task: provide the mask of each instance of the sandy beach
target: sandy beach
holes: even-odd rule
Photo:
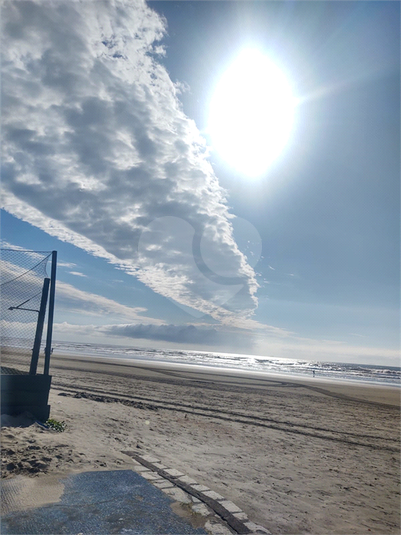
[[[121,361],[54,355],[51,362],[52,386],[50,396],[51,418],[66,422],[66,431],[58,433],[44,429],[37,423],[16,427],[13,418],[2,417],[2,478],[24,473],[38,478],[43,473],[56,475],[92,469],[105,470],[130,468],[131,458],[123,452],[129,450],[155,455],[167,465],[178,469],[231,500],[244,510],[252,521],[262,525],[275,534],[399,534],[400,527],[400,390],[395,388],[279,376],[189,366]],[[2,365],[15,365],[17,360],[3,356]]]

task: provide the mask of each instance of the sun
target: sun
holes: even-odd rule
[[[282,151],[289,139],[293,127],[296,102],[290,83],[278,66],[259,50],[247,49],[242,52],[224,73],[218,83],[210,103],[208,129],[213,146],[227,163],[238,171],[250,177],[261,176]]]

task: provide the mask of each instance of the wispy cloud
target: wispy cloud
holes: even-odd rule
[[[6,0],[2,6],[3,62],[3,203],[6,210],[57,237],[104,258],[133,274],[155,291],[224,322],[235,315],[250,316],[257,303],[255,295],[258,286],[254,273],[233,239],[231,220],[224,194],[208,161],[205,144],[193,121],[186,117],[178,99],[179,88],[156,59],[164,52],[160,42],[165,32],[165,22],[141,0],[92,2],[51,1],[43,0],[20,2]]]
[[[122,321],[133,321],[138,320],[144,323],[150,322],[153,323],[159,323],[157,320],[146,317],[147,309],[142,307],[130,307],[119,303],[113,300],[93,293],[82,291],[67,283],[60,281],[56,282],[56,296],[57,302],[56,313],[75,312],[84,320],[86,316],[110,317],[112,315]]]
[[[71,262],[59,261],[57,263],[57,267],[72,268],[76,267],[76,264]]]
[[[77,276],[83,277],[87,277],[88,276],[80,272],[74,271],[69,271],[69,275],[70,274]]]

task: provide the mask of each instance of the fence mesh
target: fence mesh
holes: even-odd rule
[[[1,297],[0,326],[2,361],[2,367],[9,365],[22,371],[28,371],[30,364],[35,336],[44,280],[48,275],[47,268],[52,252],[27,251],[8,249],[0,249],[0,287]]]

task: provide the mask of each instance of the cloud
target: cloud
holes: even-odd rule
[[[96,325],[92,324],[78,325],[66,321],[54,324],[54,331],[56,339],[61,340],[87,341],[92,340],[96,343],[110,343],[110,336],[120,344],[128,344],[134,340],[158,342],[166,342],[172,344],[184,344],[186,348],[196,346],[207,348],[220,346],[224,350],[230,350],[234,347],[248,352],[253,346],[253,338],[249,332],[233,331],[225,328],[221,329],[213,326],[200,324],[196,325],[190,324],[180,325],[135,323],[127,324],[116,324]]]
[[[366,338],[366,335],[362,335],[357,333],[349,333],[349,335],[361,338]]]
[[[65,321],[59,323],[55,321],[53,331],[53,341],[63,341],[84,342],[88,343],[92,342],[97,343],[106,343],[106,340],[102,339],[102,335],[99,336],[98,326],[90,324],[82,325],[72,324]]]
[[[77,276],[83,277],[87,277],[88,276],[80,272],[73,271],[69,271],[69,275],[70,274]]]
[[[200,327],[193,325],[154,325],[132,324],[130,325],[118,325],[104,326],[100,328],[101,332],[108,335],[138,339],[144,339],[158,341],[163,341],[176,343],[204,345],[226,345],[229,339],[229,334],[220,332],[216,328],[204,327]]]
[[[48,276],[48,269],[47,262],[49,257],[42,253],[27,252],[17,248],[12,251],[3,251],[0,262],[1,270],[1,318],[7,320],[18,322],[15,310],[9,313],[9,307],[17,307],[23,303],[26,308],[39,309],[43,283],[44,278]],[[150,321],[157,324],[159,320],[147,318],[143,315],[148,309],[141,307],[130,307],[100,295],[80,290],[70,284],[57,279],[56,284],[56,314],[66,312],[79,314],[83,322],[86,315],[108,316],[112,315],[119,318],[123,321],[130,321],[139,320],[143,322]],[[24,320],[29,322],[29,316]]]
[[[16,263],[1,259],[1,293],[0,334],[4,345],[14,345],[32,348],[42,293],[43,280],[46,275],[46,259],[36,253],[29,253],[30,266],[22,267]],[[73,335],[74,328],[76,336],[87,334],[99,334],[100,331],[94,331],[92,326],[83,325],[89,321],[101,324],[113,322],[141,322],[141,324],[151,323],[155,326],[163,322],[153,318],[146,317],[147,309],[142,307],[130,307],[103,296],[80,290],[71,285],[61,281],[56,281],[56,297],[55,318],[56,324],[58,317],[68,318],[81,324],[71,326],[69,334]],[[18,250],[12,257],[15,262],[19,260]],[[34,270],[28,268],[36,265]],[[26,260],[26,252],[23,258]]]
[[[76,267],[76,264],[71,262],[67,262],[59,261],[57,263],[57,267],[73,268]]]
[[[213,347],[219,346],[226,350],[234,347],[249,351],[253,345],[253,337],[249,336],[249,332],[233,331],[225,328],[221,329],[217,327],[202,324],[198,325],[189,324],[183,325],[155,324],[133,323],[129,324],[85,325],[76,325],[66,322],[54,324],[54,331],[57,338],[62,339],[73,336],[75,340],[92,338],[98,342],[107,343],[111,336],[122,344],[127,344],[129,340],[149,340],[153,342],[164,342],[194,346]]]
[[[40,306],[44,283],[44,278],[48,277],[47,268],[49,257],[46,253],[30,252],[26,252],[20,248],[13,251],[3,249],[1,252],[0,267],[0,288],[1,292],[0,309],[0,317],[4,320],[14,322],[20,321],[29,322],[31,318],[36,316]]]
[[[20,2],[6,0],[2,7],[3,61],[2,65],[3,107],[3,163],[2,180],[4,209],[53,235],[106,259],[133,275],[157,292],[224,322],[232,322],[234,316],[249,317],[257,305],[257,284],[254,272],[235,243],[225,196],[207,158],[207,148],[194,122],[185,116],[178,98],[180,87],[174,84],[157,58],[164,53],[161,41],[166,30],[164,21],[141,0],[91,2],[51,1],[43,0]]]
[[[37,251],[27,250],[26,248],[14,245],[2,239],[0,240],[1,256],[0,260],[1,262],[1,271],[2,279],[4,274],[10,274],[13,276],[28,269],[30,269],[43,260],[47,261],[51,256],[51,251]]]
[[[147,312],[147,309],[142,307],[130,307],[119,303],[113,300],[93,293],[82,291],[67,283],[61,281],[57,281],[56,286],[56,314],[67,312],[79,314],[82,319],[89,315],[101,317],[106,315],[109,319],[111,315],[117,317],[123,321],[130,321],[139,320],[143,322],[147,322],[158,323],[158,320],[147,318],[143,315]]]

